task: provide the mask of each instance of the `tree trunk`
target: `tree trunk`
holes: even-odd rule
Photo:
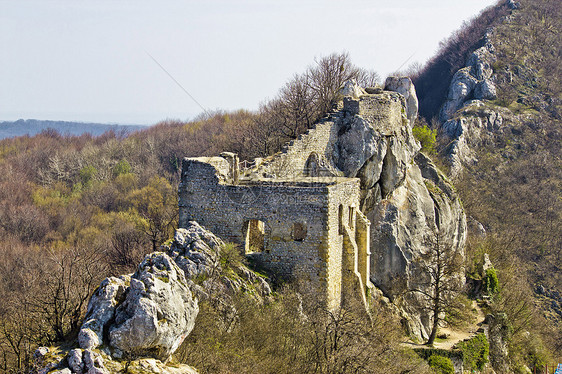
[[[433,324],[429,339],[426,344],[427,345],[433,345],[437,333],[439,322],[439,309],[438,307],[434,307],[433,314]]]

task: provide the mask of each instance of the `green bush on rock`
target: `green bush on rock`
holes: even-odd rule
[[[428,360],[428,365],[438,373],[443,374],[454,374],[454,367],[452,362],[450,358],[433,354]]]

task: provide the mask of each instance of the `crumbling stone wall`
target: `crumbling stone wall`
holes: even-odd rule
[[[308,175],[309,168],[307,162],[311,156],[317,159],[321,170],[318,176],[343,175],[337,169],[332,161],[332,150],[338,138],[338,127],[336,119],[338,115],[334,118],[326,118],[322,121],[316,124],[314,128],[310,129],[305,133],[300,135],[297,139],[286,144],[283,148],[281,152],[267,159],[252,172],[257,176],[271,176],[279,178],[290,178],[304,176]]]
[[[183,160],[182,182],[179,189],[180,227],[186,226],[189,221],[195,220],[225,240],[240,244],[246,254],[281,278],[299,278],[319,287],[320,294],[331,309],[338,308],[342,299],[342,284],[343,238],[340,229],[341,221],[348,229],[351,237],[355,238],[356,216],[359,206],[359,179],[330,177],[283,179],[264,179],[236,180],[224,171],[232,169],[216,158],[187,158]],[[365,223],[360,234],[365,235]],[[363,252],[362,258],[368,256]],[[368,251],[365,246],[362,251]]]

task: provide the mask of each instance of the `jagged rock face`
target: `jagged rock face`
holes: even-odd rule
[[[237,276],[232,278],[223,277],[217,281],[212,278],[221,271],[220,254],[225,244],[221,239],[194,221],[189,221],[185,228],[176,229],[173,242],[166,250],[169,255],[183,271],[191,288],[199,298],[208,299],[211,293],[220,298],[222,303],[228,304],[228,295],[243,289],[254,288],[257,292],[255,297],[264,298],[271,294],[271,289],[267,281],[243,265],[236,265],[234,271]],[[207,279],[200,285],[195,284],[193,280],[199,277]]]
[[[116,307],[124,301],[126,292],[130,283],[130,276],[125,275],[118,278],[114,277],[110,277],[103,280],[90,299],[86,316],[78,336],[79,345],[83,349],[93,349],[103,344],[104,332],[110,322],[114,317]]]
[[[511,115],[507,109],[495,107],[492,109],[490,106],[479,100],[474,100],[465,103],[463,108],[459,111],[455,117],[442,124],[440,134],[447,139],[448,146],[444,149],[447,159],[451,167],[450,175],[455,178],[463,168],[463,165],[468,165],[476,163],[478,161],[474,155],[474,150],[480,146],[494,133],[502,130],[504,123],[504,118],[509,118]]]
[[[379,179],[382,171],[383,160],[387,152],[387,141],[385,136],[373,128],[368,121],[360,117],[354,117],[343,126],[343,129],[338,141],[337,166],[347,176],[356,177],[361,170],[365,180],[364,185],[367,188],[372,188]],[[368,165],[364,165],[368,162]]]
[[[426,241],[438,228],[451,244],[450,252],[463,254],[466,237],[466,220],[460,202],[449,184],[426,156],[418,154],[413,165],[409,168],[403,184],[397,188],[385,199],[375,206],[367,216],[372,223],[371,230],[372,249],[371,266],[371,279],[392,301],[404,295],[401,301],[402,314],[411,335],[427,339],[430,326],[430,316],[425,312],[426,303],[420,293],[407,291],[427,287],[423,274],[430,267],[422,255],[427,252]]]
[[[505,119],[512,116],[507,109],[496,106],[489,102],[497,98],[492,65],[495,60],[494,48],[490,41],[490,36],[488,32],[485,37],[485,45],[473,52],[467,60],[465,67],[458,70],[452,80],[447,99],[441,109],[439,119],[441,123],[439,134],[446,139],[443,143],[447,144],[442,151],[447,159],[450,166],[450,176],[455,179],[463,169],[463,165],[469,165],[478,162],[474,155],[474,150],[479,147],[490,138],[490,135],[503,129]]]
[[[466,237],[466,219],[457,195],[445,177],[428,158],[419,152],[420,147],[405,122],[385,115],[384,125],[380,126],[374,114],[364,115],[360,112],[356,116],[344,118],[339,131],[336,146],[336,165],[349,177],[359,177],[361,181],[362,196],[361,209],[371,222],[371,280],[392,300],[399,304],[402,316],[411,334],[420,338],[428,338],[432,319],[427,312],[427,301],[418,293],[408,291],[425,287],[421,282],[428,267],[422,258],[426,251],[426,239],[438,229],[451,245],[451,250],[463,256]],[[414,86],[409,79],[390,77],[385,86],[397,91],[406,97],[404,105],[406,113],[417,113],[417,104],[408,107],[408,98],[416,98]]]
[[[156,252],[147,255],[133,276],[124,302],[116,309],[115,320],[109,330],[109,344],[127,355],[138,357],[154,357],[158,359],[165,360],[176,350],[193,328],[198,311],[198,305],[197,300],[193,298],[182,271],[169,256],[163,253]]]
[[[463,107],[465,102],[473,99],[480,100],[492,100],[496,98],[496,89],[491,79],[492,73],[492,64],[495,59],[493,53],[493,47],[489,42],[484,46],[474,51],[468,59],[465,67],[458,70],[454,75],[451,82],[446,100],[440,112],[439,117],[440,122],[443,123],[454,117],[456,111]]]
[[[188,227],[176,230],[173,241],[167,252],[174,260],[179,267],[183,270],[185,275],[188,279],[200,276],[206,276],[211,275],[212,271],[218,267],[219,258],[221,246],[225,243],[212,233],[203,228],[196,222],[190,221]]]
[[[82,349],[93,349],[104,343],[104,336],[108,337],[107,344],[114,349],[114,356],[140,357],[145,356],[165,360],[175,351],[193,328],[198,311],[197,300],[193,298],[183,272],[167,254],[155,252],[146,256],[132,277],[109,278],[105,279],[90,300],[87,316],[79,334],[79,344]]]
[[[386,86],[399,92],[366,90],[373,93],[353,98],[343,98],[343,110],[333,113],[306,134],[298,139],[281,154],[270,161],[268,167],[273,171],[277,165],[292,164],[291,172],[295,172],[312,151],[326,158],[326,163],[335,166],[336,171],[333,175],[359,178],[361,182],[361,210],[371,222],[370,239],[371,258],[370,269],[372,282],[400,307],[402,315],[412,335],[426,339],[432,322],[427,312],[427,302],[418,294],[406,291],[423,286],[419,283],[427,269],[421,258],[428,250],[424,243],[434,230],[439,230],[452,245],[453,249],[463,255],[466,236],[466,219],[458,198],[450,185],[429,159],[419,153],[421,147],[412,134],[411,127],[406,114],[413,115],[417,110],[414,99],[410,101],[412,107],[408,108],[408,100],[416,97],[414,87],[407,78],[390,78]],[[408,296],[397,299],[406,292]]]

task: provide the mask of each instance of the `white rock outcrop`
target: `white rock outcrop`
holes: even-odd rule
[[[496,88],[491,78],[493,71],[492,65],[495,59],[493,46],[488,41],[486,45],[473,52],[466,62],[466,66],[458,70],[454,75],[450,84],[448,94],[446,100],[441,109],[439,116],[440,123],[443,123],[454,117],[455,112],[463,107],[466,102],[472,100],[492,100],[497,97]]]
[[[346,177],[360,177],[362,197],[361,209],[371,223],[371,281],[400,308],[401,315],[411,335],[424,339],[428,337],[431,327],[431,317],[427,309],[427,301],[418,293],[409,291],[426,287],[424,275],[430,267],[423,255],[428,252],[427,239],[439,231],[450,245],[449,251],[463,257],[466,238],[466,219],[459,198],[443,173],[439,171],[429,158],[420,153],[420,145],[412,135],[410,122],[381,111],[390,107],[371,106],[365,102],[363,110],[352,116],[348,114],[342,118],[334,146],[334,162]],[[387,87],[397,91],[404,98],[402,104],[406,112],[417,112],[417,107],[408,108],[408,98],[416,98],[415,89],[408,78],[391,78],[387,79]],[[380,100],[392,100],[394,93],[386,91],[379,94]],[[463,277],[461,270],[458,279]]]
[[[355,97],[344,97],[341,111],[336,111],[324,119],[308,132],[261,168],[260,172],[272,174],[269,170],[282,170],[282,166],[295,164],[294,160],[304,159],[313,152],[320,154],[335,171],[332,175],[360,178],[361,191],[361,211],[370,221],[371,262],[370,267],[371,281],[391,300],[400,308],[403,319],[411,334],[421,339],[427,338],[431,327],[431,318],[426,300],[417,293],[408,291],[422,288],[428,267],[423,258],[428,251],[426,239],[438,230],[451,245],[451,249],[463,257],[466,237],[466,219],[458,197],[445,177],[428,158],[420,153],[420,145],[413,136],[411,126],[412,118],[417,111],[415,103],[415,89],[408,78],[391,78],[387,79],[387,87],[399,92],[367,89],[365,94]],[[285,172],[287,176],[297,172],[294,167]],[[459,270],[459,278],[464,277]]]
[[[124,275],[118,278],[114,277],[110,277],[103,280],[90,299],[86,316],[78,336],[78,340],[79,344],[82,349],[93,349],[103,344],[104,331],[107,331],[108,324],[115,316],[115,308],[124,301],[126,292],[130,283],[130,276]]]
[[[441,151],[446,155],[450,168],[450,177],[457,178],[465,166],[479,162],[475,156],[475,150],[491,139],[493,134],[504,130],[504,120],[513,117],[509,110],[495,105],[489,101],[497,98],[497,91],[494,83],[493,66],[495,59],[495,50],[490,40],[491,32],[487,32],[484,40],[485,45],[473,52],[466,62],[466,66],[458,70],[453,77],[448,93],[447,99],[443,105],[439,114],[440,126],[439,136],[444,138],[442,143],[447,145]]]
[[[341,98],[346,97],[350,97],[354,99],[358,99],[358,98],[363,95],[367,93],[366,92],[362,87],[358,85],[357,81],[355,79],[351,79],[351,80],[346,81],[343,86],[340,90],[339,93],[339,97]]]
[[[469,165],[479,162],[474,154],[474,150],[483,144],[490,135],[503,130],[504,118],[508,118],[512,116],[507,109],[495,107],[493,109],[480,100],[473,100],[466,103],[456,116],[441,125],[440,136],[445,137],[447,146],[444,150],[447,159],[450,166],[450,176],[454,178],[463,170],[463,165]]]
[[[186,227],[177,229],[172,242],[169,247],[164,248],[169,255],[184,273],[191,287],[199,298],[208,298],[210,293],[221,299],[221,302],[228,304],[229,295],[240,290],[254,288],[257,292],[253,294],[260,300],[270,295],[272,291],[267,281],[245,266],[240,264],[235,264],[233,270],[236,275],[230,278],[226,277],[215,279],[221,271],[220,258],[221,251],[226,244],[211,232],[194,221],[189,221]],[[199,277],[208,278],[202,285],[197,285],[191,280]]]
[[[199,310],[197,300],[193,298],[183,272],[167,254],[159,252],[155,252],[146,256],[131,279],[125,300],[116,308],[114,320],[108,329],[110,346],[120,351],[126,356],[139,357],[153,357],[164,361],[177,349],[193,328]]]
[[[96,348],[104,343],[104,336],[108,337],[106,342],[113,351],[115,356],[138,357],[152,357],[165,361],[179,346],[193,328],[198,311],[197,300],[193,297],[183,272],[167,254],[159,252],[155,252],[146,256],[132,276],[113,277],[105,279],[90,300],[88,312],[78,338],[80,347],[87,350]]]

